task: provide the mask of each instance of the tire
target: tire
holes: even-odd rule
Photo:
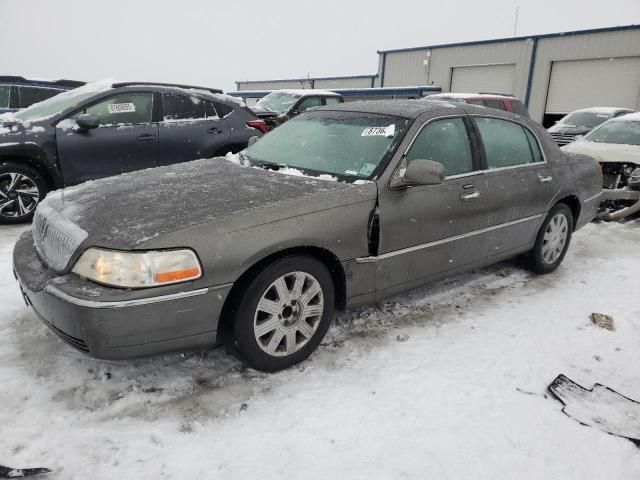
[[[0,223],[10,224],[27,222],[31,220],[38,204],[44,197],[48,191],[47,184],[39,173],[33,169],[23,164],[12,162],[1,162],[0,167]]]
[[[273,372],[287,368],[304,360],[316,349],[325,335],[334,316],[335,294],[333,281],[330,273],[324,264],[308,256],[296,255],[277,260],[267,266],[244,286],[233,309],[233,331],[230,339],[233,343],[231,346],[248,365],[257,370],[268,372]]]
[[[527,257],[527,266],[533,271],[539,274],[544,274],[552,272],[558,268],[565,256],[571,240],[574,222],[571,209],[565,203],[559,203],[552,208],[542,225],[538,233],[534,247],[529,253]]]

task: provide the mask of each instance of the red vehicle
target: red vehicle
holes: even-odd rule
[[[519,99],[512,95],[506,94],[484,93],[442,93],[424,97],[429,100],[435,100],[473,104],[510,112],[530,118],[528,110]]]

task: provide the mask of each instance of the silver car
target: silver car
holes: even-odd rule
[[[202,160],[113,177],[52,193],[37,209],[31,232],[23,234],[14,248],[14,269],[26,300],[45,323],[66,342],[95,357],[113,359],[205,348],[223,341],[254,368],[273,372],[299,362],[316,350],[336,311],[371,303],[432,281],[525,253],[529,266],[538,273],[550,273],[562,262],[574,231],[593,219],[600,201],[602,178],[596,162],[589,157],[562,153],[545,130],[527,118],[472,105],[409,101],[356,102],[311,110],[277,128],[235,157]]]

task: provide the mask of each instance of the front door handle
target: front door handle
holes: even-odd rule
[[[549,175],[545,176],[546,175],[538,175],[537,178],[538,183],[550,183],[553,179],[553,177]]]
[[[481,194],[478,190],[474,190],[474,191],[467,193],[461,194],[460,198],[463,202],[470,201],[480,198]]]
[[[148,141],[153,140],[157,137],[155,135],[151,134],[142,134],[137,137],[137,140],[142,141]]]

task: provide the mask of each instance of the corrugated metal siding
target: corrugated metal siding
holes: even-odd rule
[[[499,65],[488,65],[460,67],[453,67],[451,79],[451,92],[459,93],[472,92],[486,92],[510,94],[514,94],[514,80],[515,64],[501,64]]]
[[[384,78],[384,86],[429,85],[437,85],[442,87],[443,91],[450,91],[451,71],[452,67],[514,63],[514,94],[523,99],[525,94],[531,52],[533,41],[527,40],[510,42],[496,42],[495,44],[469,45],[453,47],[435,48],[431,50],[431,57],[427,56],[429,50],[421,50],[402,52],[390,52],[386,54]],[[423,62],[430,58],[430,64],[426,67]]]
[[[318,79],[314,80],[314,88],[319,89],[351,88],[369,88],[372,86],[371,81],[372,81],[371,77],[343,77],[345,78],[325,79]]]
[[[540,121],[543,117],[545,109],[552,62],[557,61],[640,56],[640,30],[624,30],[553,38],[543,38],[539,40],[533,77],[529,108],[532,118]],[[593,92],[593,105],[599,105],[597,92]],[[640,108],[637,102],[635,108]]]
[[[277,80],[273,81],[253,81],[241,82],[237,84],[237,91],[248,90],[270,90],[292,88],[292,89],[311,88],[310,82],[306,80]]]

